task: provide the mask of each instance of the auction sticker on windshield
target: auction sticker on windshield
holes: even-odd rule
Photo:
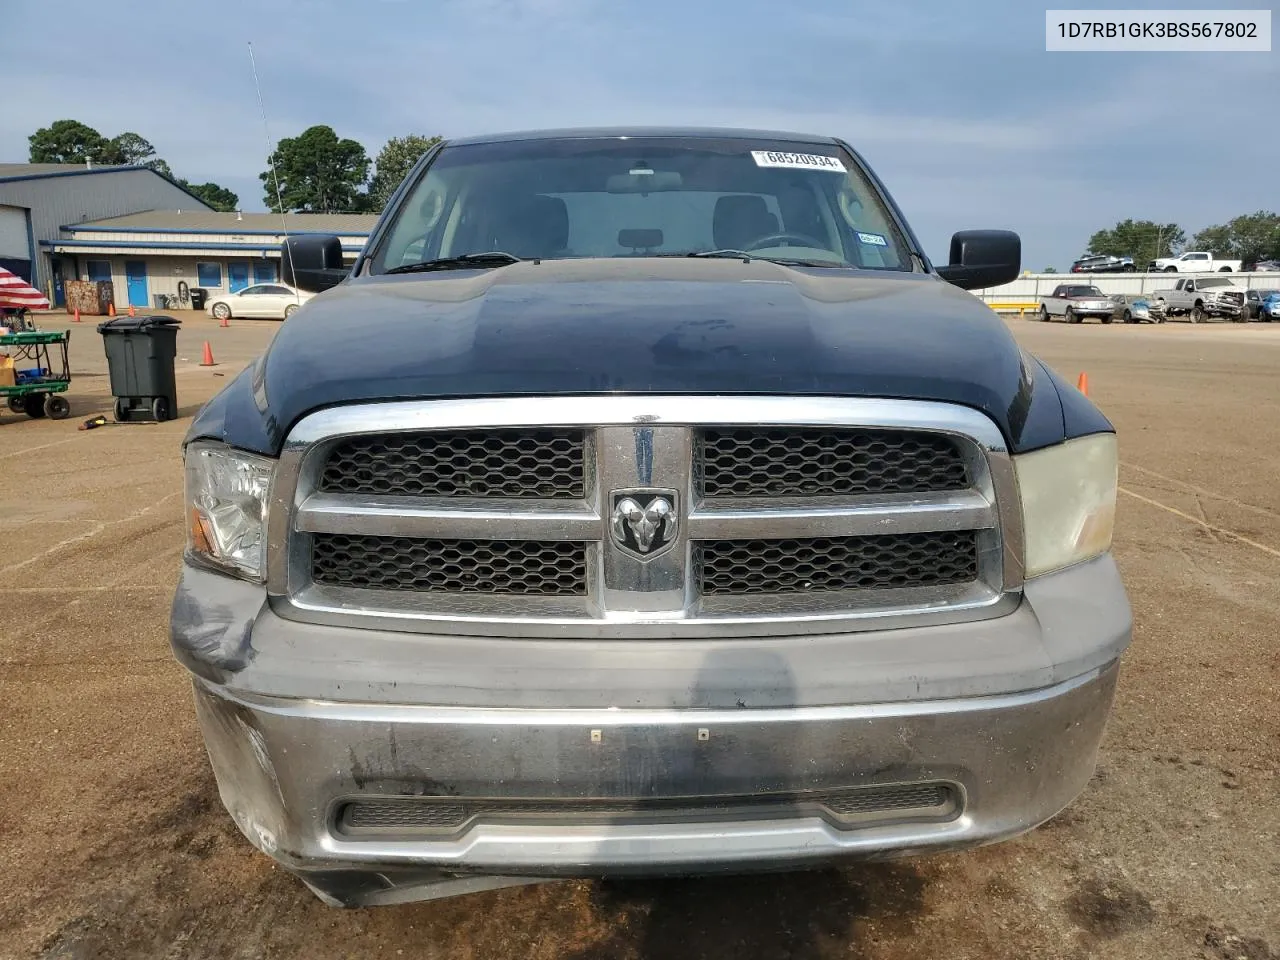
[[[799,169],[817,169],[840,173],[848,172],[839,158],[831,156],[769,151],[750,151],[757,166],[764,167]]]

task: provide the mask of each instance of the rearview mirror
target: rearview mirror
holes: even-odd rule
[[[348,276],[349,270],[344,266],[341,243],[338,237],[329,235],[301,235],[288,237],[281,245],[282,273],[285,283],[307,292],[321,292],[339,284]]]
[[[606,191],[611,194],[644,194],[680,190],[684,180],[679,172],[671,171],[655,171],[642,167],[629,173],[609,176],[606,182]]]
[[[951,239],[949,265],[938,268],[937,272],[945,280],[963,289],[970,290],[997,286],[1011,281],[1019,275],[1021,262],[1021,244],[1019,234],[1002,230],[973,230],[955,233]]]

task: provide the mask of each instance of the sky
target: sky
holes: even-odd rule
[[[1279,53],[1045,53],[1045,7],[1020,0],[897,3],[854,0],[648,0],[219,0],[217,4],[171,0],[4,0],[6,66],[0,80],[0,162],[26,161],[29,133],[60,118],[77,118],[109,136],[129,129],[149,139],[179,177],[233,188],[245,210],[265,209],[258,173],[265,169],[269,142],[322,122],[376,154],[387,138],[413,133],[454,136],[549,127],[640,124],[756,127],[840,136],[859,150],[884,181],[934,261],[945,262],[952,231],[990,226],[1021,233],[1025,268],[1068,267],[1095,231],[1128,217],[1178,223],[1191,234],[1242,213],[1280,209]],[[268,121],[265,131],[250,68],[249,42],[256,56]],[[1245,6],[1201,1],[1183,5],[1206,10]],[[1132,0],[1123,9],[1168,7]]]

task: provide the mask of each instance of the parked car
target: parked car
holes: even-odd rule
[[[1136,323],[1140,322],[1163,323],[1165,319],[1164,311],[1159,304],[1149,300],[1144,296],[1117,294],[1109,297],[1116,305],[1115,315],[1125,323]]]
[[[1261,310],[1263,299],[1263,291],[1258,289],[1247,289],[1244,293],[1243,310],[1239,319],[1246,321],[1252,321],[1261,319]]]
[[[1079,323],[1089,317],[1095,317],[1105,324],[1111,323],[1116,314],[1116,304],[1096,286],[1080,284],[1059,284],[1051,295],[1041,298],[1038,316],[1042,322],[1060,317],[1069,323]]]
[[[218,294],[207,301],[206,312],[216,319],[243,318],[261,318],[286,319],[311,298],[312,294],[281,283],[255,284],[235,293]]]
[[[1265,322],[1280,321],[1280,290],[1274,289],[1257,290],[1259,297],[1259,310],[1258,319]]]
[[[1280,260],[1276,259],[1265,259],[1246,265],[1245,272],[1280,272]]]
[[[1210,317],[1225,317],[1238,320],[1244,304],[1246,291],[1227,278],[1211,277],[1191,277],[1177,280],[1173,287],[1151,291],[1150,298],[1161,303],[1167,316],[1189,315],[1193,323],[1203,322]]]
[[[1135,272],[1136,268],[1132,257],[1094,254],[1087,254],[1073,262],[1070,272],[1077,273],[1102,273]]]
[[[421,159],[349,269],[336,236],[289,238],[284,278],[321,294],[275,335],[268,359],[229,383],[196,417],[184,442],[188,543],[170,619],[172,648],[193,677],[195,704],[222,801],[244,835],[334,905],[404,902],[552,878],[770,870],[963,848],[1016,836],[1052,818],[1089,784],[1131,627],[1130,607],[1110,550],[1119,468],[1113,427],[1085,395],[1019,347],[1005,323],[979,299],[954,292],[1005,285],[1020,273],[1020,239],[1004,230],[955,233],[949,263],[935,268],[865,160],[838,139],[737,131],[637,128],[477,137],[438,145]]]
[[[1148,272],[1198,273],[1207,272],[1239,272],[1243,263],[1239,260],[1216,259],[1210,252],[1185,252],[1177,257],[1161,258],[1151,261]]]

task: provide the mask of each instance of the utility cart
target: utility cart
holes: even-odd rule
[[[63,394],[68,390],[71,378],[68,353],[70,332],[27,331],[0,335],[0,396],[6,397],[10,410],[24,413],[33,418],[47,415],[53,419],[64,419],[70,414],[70,406]]]

